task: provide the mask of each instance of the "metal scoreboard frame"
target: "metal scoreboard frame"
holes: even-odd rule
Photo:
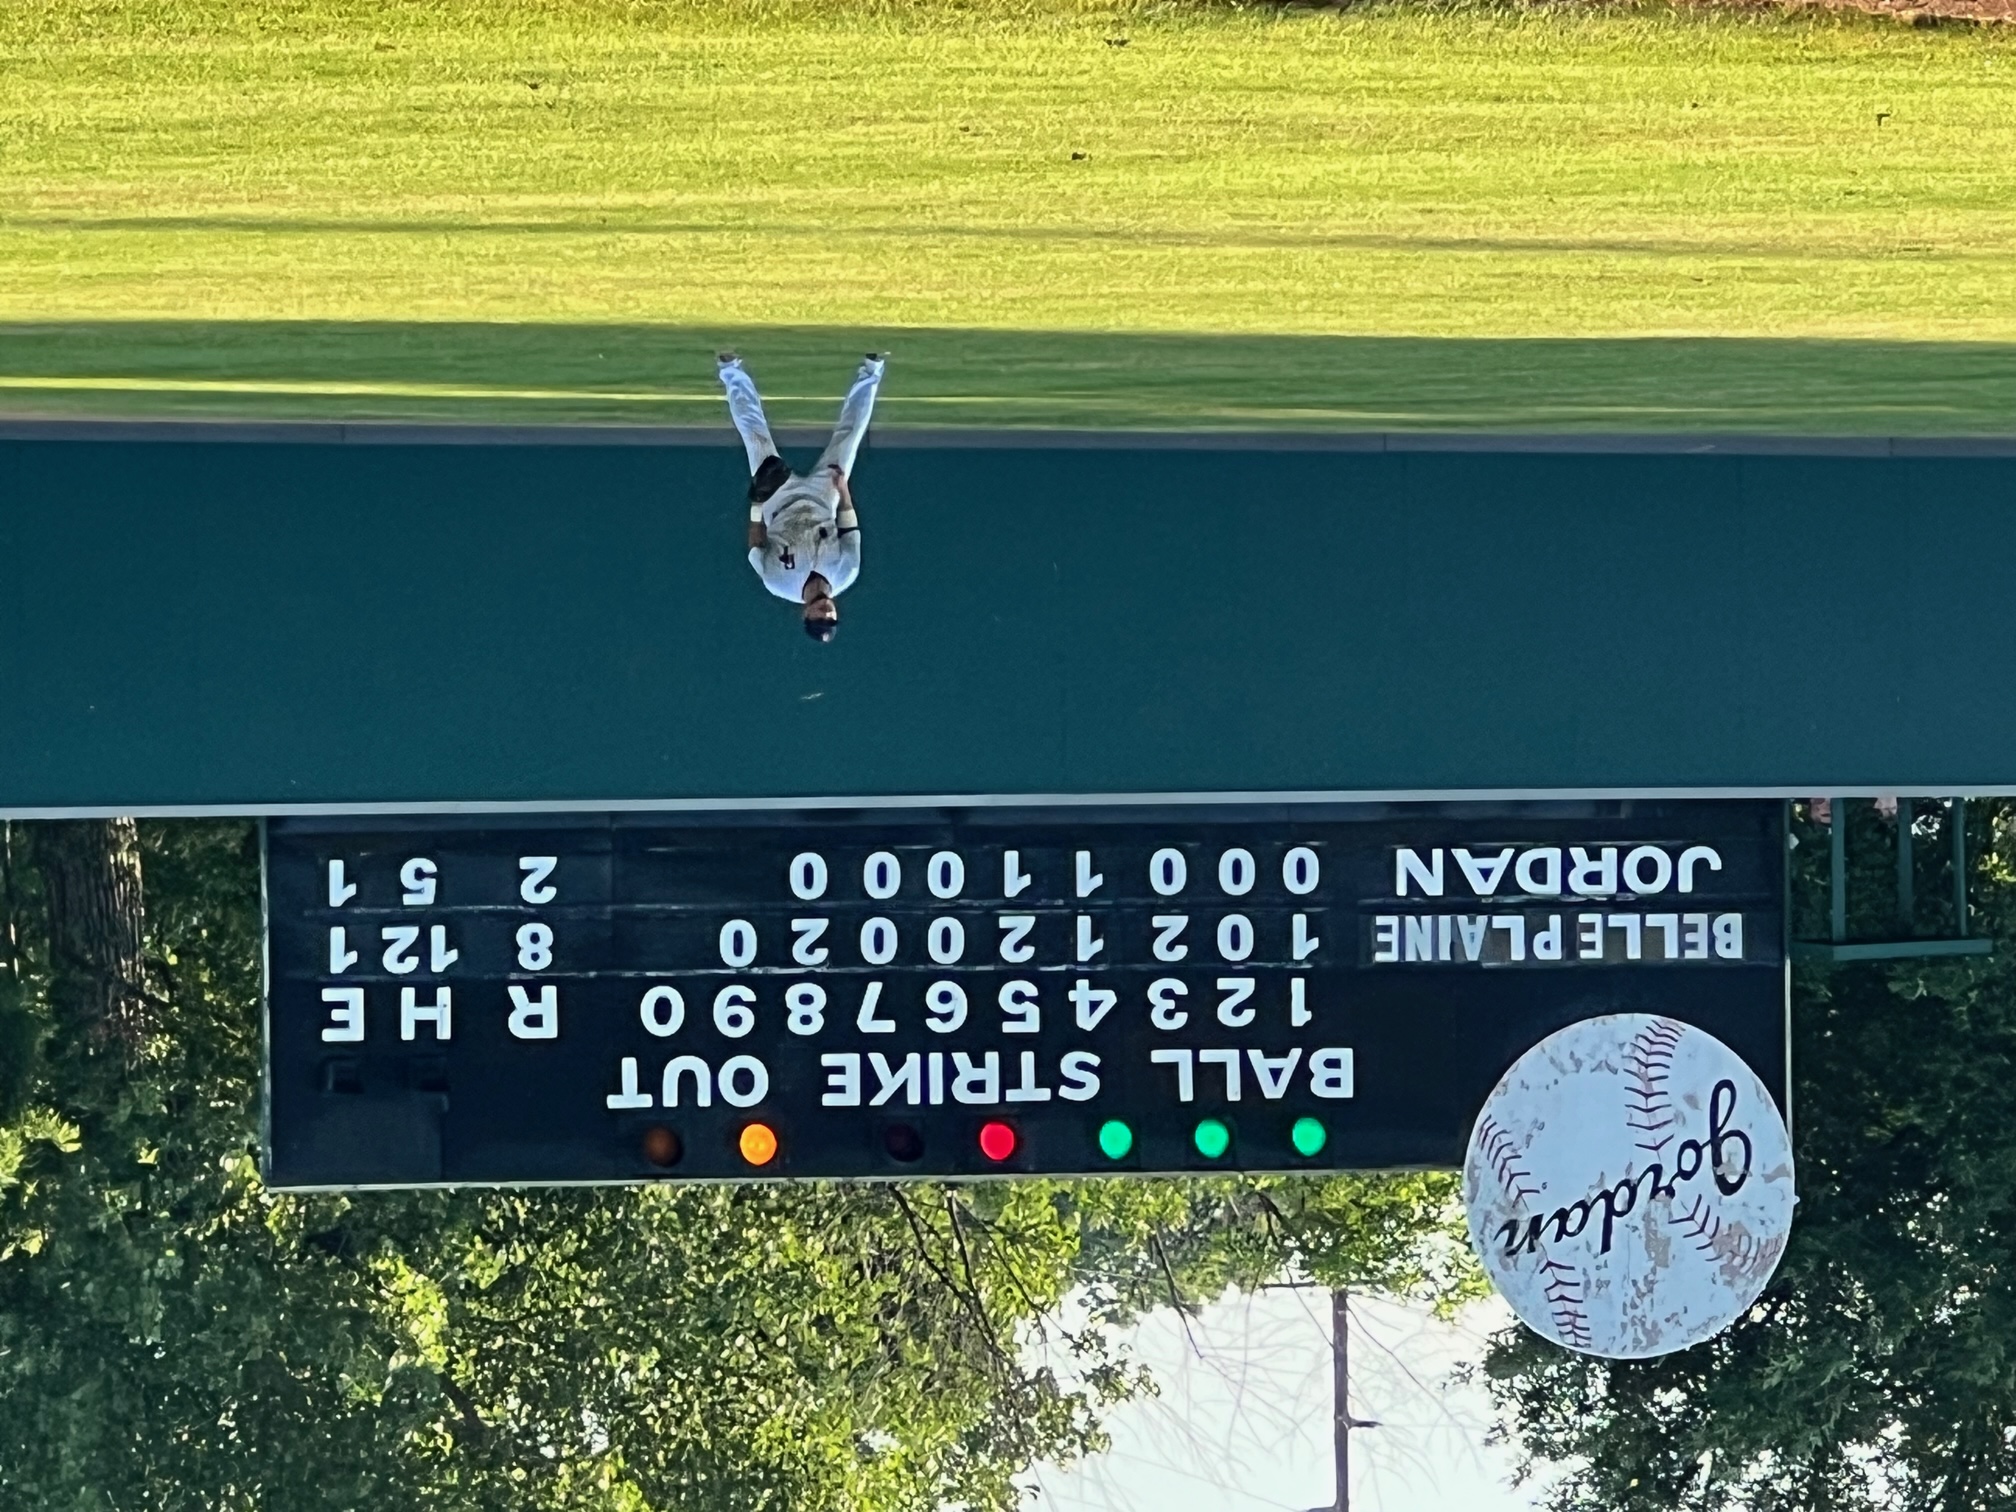
[[[1112,798],[665,806],[634,810],[296,816],[261,823],[267,973],[261,1165],[282,1190],[633,1183],[663,1180],[880,1179],[1456,1168],[1476,1110],[1517,1055],[1558,1027],[1606,1012],[1657,1012],[1703,1027],[1738,1050],[1791,1115],[1785,805],[1781,800],[1672,798],[1377,802]]]

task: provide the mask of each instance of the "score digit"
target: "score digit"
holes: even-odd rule
[[[1282,868],[1283,883],[1289,892],[1297,896],[1305,896],[1314,891],[1320,880],[1320,862],[1315,851],[1307,846],[1299,846],[1290,850],[1283,859]]]
[[[713,1011],[716,1028],[724,1037],[741,1038],[749,1034],[756,1024],[753,1009],[755,995],[749,988],[739,985],[731,985],[721,989],[715,999]]]
[[[557,896],[557,888],[546,882],[557,867],[557,856],[526,856],[518,858],[518,865],[525,874],[520,883],[520,896],[526,903],[541,904],[553,901]]]
[[[656,1037],[668,1037],[677,1033],[683,1025],[685,1016],[685,1004],[682,995],[672,986],[660,985],[649,989],[643,996],[640,1003],[640,1019],[646,1031]]]
[[[794,857],[789,868],[790,887],[795,897],[804,901],[814,901],[824,896],[828,883],[828,870],[824,858],[817,853],[803,852]]]
[[[819,1033],[823,1028],[823,1018],[827,997],[824,988],[814,983],[802,982],[791,986],[786,993],[786,1004],[789,1011],[787,1027],[794,1035],[807,1036]]]
[[[757,937],[753,924],[741,919],[731,919],[721,927],[718,939],[720,956],[724,965],[736,968],[746,967],[754,961],[757,950]]]
[[[552,928],[542,922],[534,921],[521,926],[517,932],[518,964],[523,971],[543,971],[551,965],[554,936]]]
[[[964,989],[953,981],[940,981],[932,984],[925,995],[929,1012],[926,1021],[928,1027],[938,1033],[950,1033],[961,1027],[967,1018],[968,1000]]]

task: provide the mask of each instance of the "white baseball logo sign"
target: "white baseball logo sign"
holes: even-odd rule
[[[1795,1200],[1791,1152],[1785,1124],[1760,1078],[1721,1040],[1664,1016],[1618,1013],[1573,1024],[1528,1049],[1498,1083],[1474,1125],[1463,1176],[1471,1239],[1498,1289],[1524,1323],[1567,1348],[1613,1358],[1643,1358],[1679,1350],[1718,1334],[1756,1301],[1777,1265],[1789,1232]]]

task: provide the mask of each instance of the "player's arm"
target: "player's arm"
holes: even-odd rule
[[[858,531],[859,523],[848,482],[844,470],[833,464],[829,469],[835,481],[840,498],[837,522],[840,533],[844,535]]]
[[[760,550],[767,545],[767,528],[763,520],[761,504],[752,503],[749,508],[748,536],[748,547],[752,550]]]

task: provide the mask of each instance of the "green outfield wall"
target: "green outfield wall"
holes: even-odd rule
[[[277,811],[333,805],[594,804],[816,796],[1259,793],[2016,791],[2016,447],[1659,443],[1338,441],[880,437],[857,468],[865,563],[832,646],[811,643],[743,560],[743,459],[729,438],[408,433],[295,430],[238,435],[81,427],[0,438],[0,810]]]

